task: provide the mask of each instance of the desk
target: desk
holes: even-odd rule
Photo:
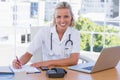
[[[107,70],[95,73],[89,74],[76,71],[70,70],[66,67],[64,67],[67,71],[67,73],[64,78],[49,78],[46,76],[46,72],[44,71],[43,71],[39,74],[29,74],[25,76],[25,79],[19,79],[22,80],[120,80],[120,61],[119,64],[115,67],[117,68],[114,68]]]

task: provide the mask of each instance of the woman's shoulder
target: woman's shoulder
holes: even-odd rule
[[[73,35],[73,39],[78,38],[80,38],[80,31],[74,28],[71,28],[71,35]]]
[[[76,29],[72,27],[70,27],[72,32],[74,33],[78,33],[80,32]]]

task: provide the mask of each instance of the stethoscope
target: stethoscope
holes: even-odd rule
[[[51,33],[50,40],[50,48],[51,52],[50,55],[53,55],[52,49],[53,47],[52,39],[53,37],[53,33]],[[68,44],[69,42],[72,47],[73,45],[73,41],[71,39],[71,34],[69,34],[69,39],[65,42],[65,46],[69,45]],[[65,47],[65,50],[69,49],[67,48],[69,47]]]

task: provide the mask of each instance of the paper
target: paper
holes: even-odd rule
[[[11,70],[14,72],[25,72],[29,74],[30,73],[41,73],[39,72],[41,71],[36,68],[29,65],[24,65],[24,67],[23,65],[21,69],[16,69],[12,67],[14,66],[10,66]]]

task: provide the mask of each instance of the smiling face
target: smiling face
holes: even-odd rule
[[[70,13],[69,9],[65,8],[60,8],[62,9],[56,9],[55,14],[55,18],[54,16],[56,25],[57,28],[57,31],[61,30],[59,31],[65,31],[67,28],[71,23],[72,17]]]

